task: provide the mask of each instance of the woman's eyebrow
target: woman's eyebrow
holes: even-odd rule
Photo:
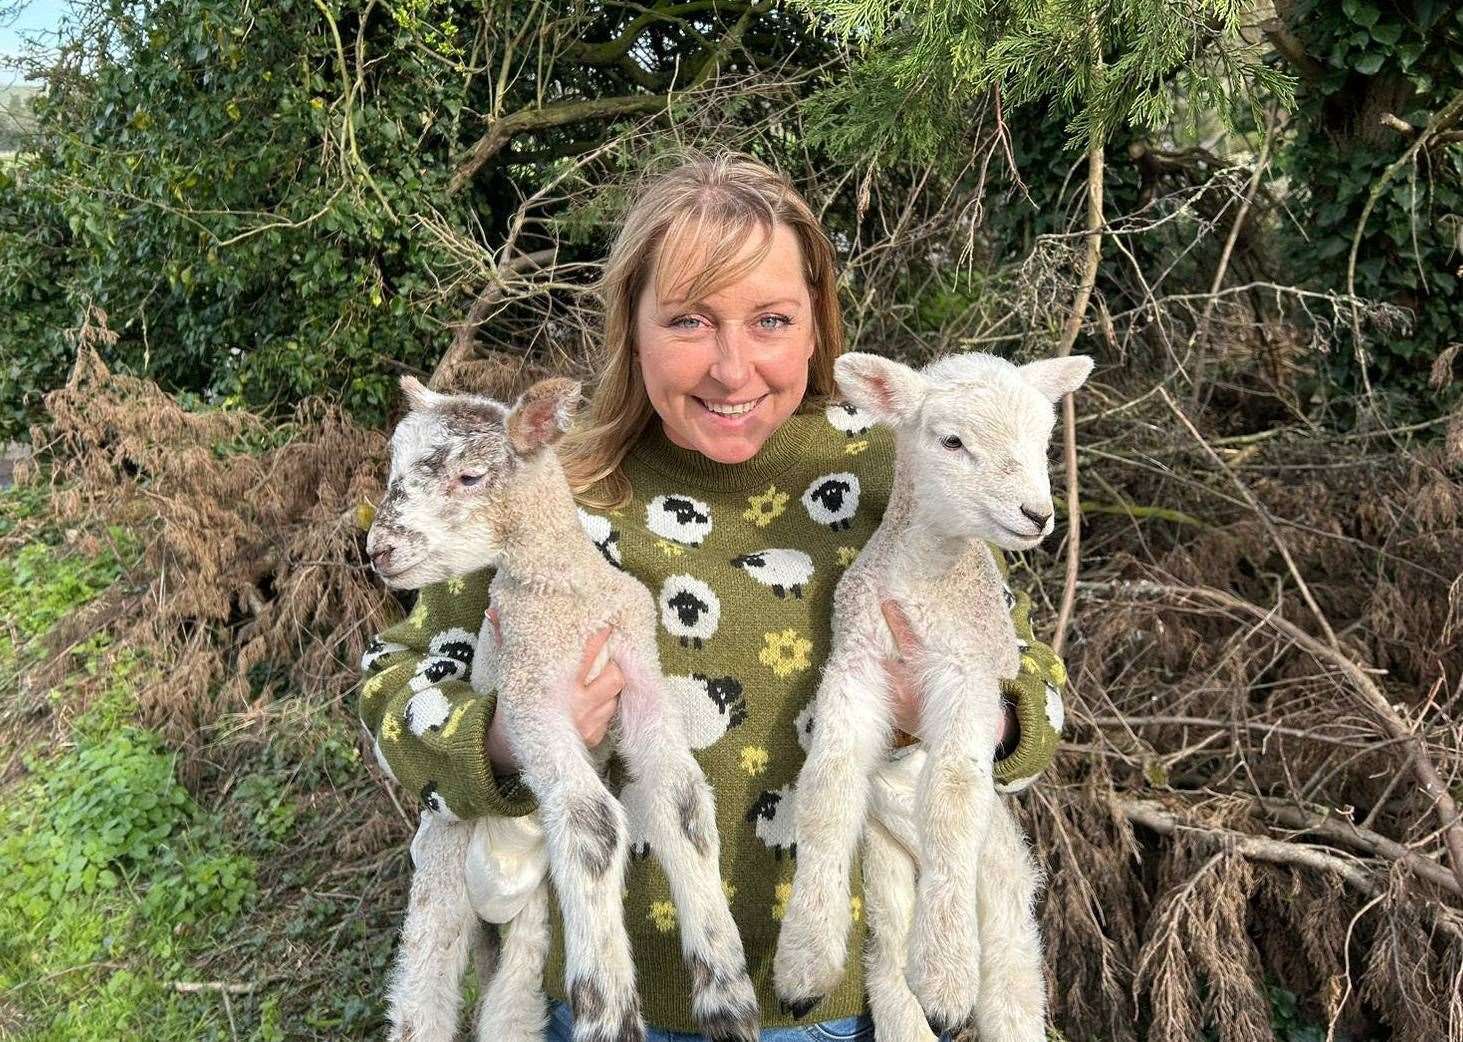
[[[691,301],[682,298],[661,299],[658,303],[663,311],[677,310],[704,309],[711,311],[717,310],[705,299]],[[775,306],[782,306],[797,307],[801,302],[795,298],[782,297],[770,300],[753,305],[751,310],[758,311]]]

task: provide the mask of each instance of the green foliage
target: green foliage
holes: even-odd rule
[[[1191,121],[1211,109],[1227,121],[1253,106],[1260,93],[1285,94],[1290,88],[1290,79],[1255,61],[1238,34],[1241,5],[1231,0],[1126,0],[1098,5],[1086,0],[987,0],[974,4],[948,0],[916,5],[887,0],[800,0],[800,6],[825,19],[833,33],[858,42],[860,59],[849,77],[828,87],[815,103],[813,124],[818,136],[843,156],[862,157],[873,151],[911,153],[923,160],[957,161],[964,150],[950,145],[969,139],[974,106],[999,91],[1007,117],[1017,120],[1022,109],[1036,104],[1063,121],[1067,147],[1080,149],[1127,126],[1158,128],[1172,122],[1180,97]]]
[[[448,70],[413,46],[417,39],[378,6],[365,40],[377,89],[346,110],[333,39],[326,22],[287,5],[258,7],[227,0],[163,0],[117,8],[108,22],[112,46],[91,79],[74,87],[55,85],[39,106],[39,125],[32,149],[0,183],[0,307],[11,318],[9,364],[0,371],[0,438],[13,434],[37,391],[57,384],[72,354],[62,334],[89,299],[104,307],[123,337],[111,358],[170,386],[265,406],[317,392],[336,394],[366,416],[381,416],[391,385],[381,355],[421,365],[442,347],[439,315],[413,304],[414,293],[430,285],[431,246],[415,227],[391,215],[437,209],[459,226],[492,218],[486,199],[472,192],[450,198],[445,189],[462,103]],[[378,193],[331,147],[347,116]],[[349,23],[369,5],[344,4],[335,17]]]
[[[1297,5],[1292,28],[1306,52],[1319,64],[1315,75],[1302,81],[1293,132],[1277,156],[1277,168],[1289,179],[1295,223],[1281,228],[1282,246],[1293,270],[1306,273],[1309,288],[1345,290],[1350,245],[1369,197],[1385,169],[1405,152],[1411,139],[1379,123],[1386,111],[1419,129],[1456,94],[1463,79],[1463,6],[1430,0],[1396,3],[1347,0],[1339,4],[1307,0]],[[1426,387],[1430,363],[1449,343],[1463,340],[1463,287],[1459,279],[1458,244],[1463,233],[1463,147],[1455,144],[1426,151],[1413,169],[1401,171],[1381,193],[1361,241],[1356,269],[1356,292],[1361,297],[1390,302],[1409,309],[1415,315],[1411,332],[1368,342],[1371,382],[1399,395],[1405,412],[1432,413],[1442,405]],[[1324,361],[1328,380],[1343,392],[1357,392],[1363,384],[1348,331],[1342,331],[1342,345]]]
[[[119,702],[106,701],[80,723],[76,748],[53,756],[28,758],[29,778],[0,793],[0,917],[8,926],[0,936],[0,989],[17,996],[24,1039],[196,1038],[212,1014],[202,1017],[166,984],[181,975],[188,958],[222,935],[254,893],[252,861],[232,851],[175,778],[172,759],[151,734],[117,722]]]
[[[58,547],[44,543],[30,543],[10,558],[0,559],[0,597],[7,605],[6,614],[22,639],[30,639],[44,632],[63,616],[95,597],[120,577],[123,561],[109,551],[97,558],[65,553]],[[125,545],[125,537],[120,529],[114,529],[111,534]]]

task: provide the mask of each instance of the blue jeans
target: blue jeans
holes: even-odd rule
[[[761,1034],[761,1042],[874,1042],[874,1028],[872,1020],[866,1013],[858,1016],[799,1026],[765,1029]],[[571,1042],[572,1015],[566,1003],[550,1000],[547,1042]],[[692,1033],[664,1031],[647,1025],[646,1042],[702,1042],[704,1036]]]

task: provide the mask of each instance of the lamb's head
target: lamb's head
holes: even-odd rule
[[[373,566],[389,586],[412,589],[498,564],[512,515],[508,505],[510,486],[568,429],[581,390],[578,381],[551,377],[532,386],[510,407],[486,397],[432,392],[413,377],[404,377],[400,383],[411,408],[395,429],[391,441],[391,462],[387,488],[368,535],[367,552]]]
[[[1053,530],[1053,509],[1046,453],[1055,421],[1054,404],[1085,381],[1094,363],[1086,356],[1047,359],[1020,366],[988,354],[974,353],[946,356],[918,370],[878,356],[850,351],[835,360],[835,377],[846,399],[897,431],[901,465],[908,465],[916,482],[921,522],[946,535],[982,539],[1009,550],[1031,549]]]

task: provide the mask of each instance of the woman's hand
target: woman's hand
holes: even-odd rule
[[[914,672],[914,668],[923,652],[923,645],[913,630],[902,608],[894,600],[883,600],[881,609],[896,646],[896,656],[883,660],[890,691],[894,724],[898,731],[918,739],[920,735],[920,699]],[[1003,713],[997,727],[996,748],[1002,748],[1006,733],[1014,733],[1014,707],[1003,702]]]
[[[608,626],[598,632],[587,641],[576,674],[576,686],[569,699],[571,716],[576,729],[588,748],[594,748],[604,739],[618,706],[618,699],[624,685],[623,673],[613,659],[607,659],[600,671],[591,678],[588,673],[612,632]],[[487,754],[494,768],[502,774],[516,769],[518,765],[503,730],[502,716],[496,713],[485,738]],[[489,608],[487,616],[501,637],[496,609]]]

